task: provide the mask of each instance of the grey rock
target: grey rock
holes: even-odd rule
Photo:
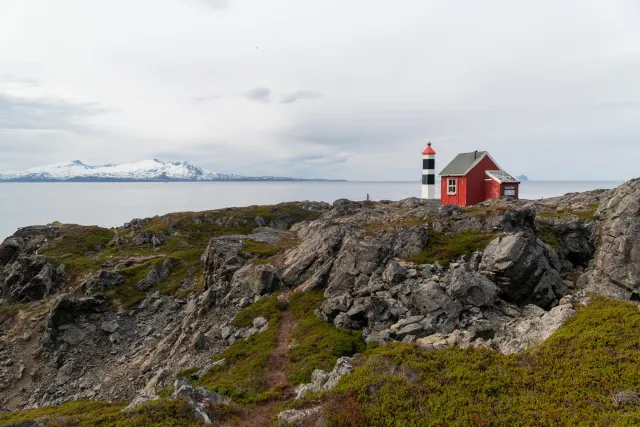
[[[396,284],[404,280],[407,275],[407,268],[401,265],[396,262],[389,263],[382,276],[383,280],[390,284]]]
[[[117,272],[115,272],[102,270],[93,276],[81,285],[84,290],[86,295],[90,296],[103,293],[109,289],[120,285],[124,283],[124,276]]]
[[[229,399],[213,392],[209,392],[202,388],[191,386],[188,381],[183,378],[176,381],[174,385],[175,390],[172,395],[172,399],[182,398],[186,400],[193,408],[197,417],[201,419],[206,424],[212,424],[212,416],[209,410],[209,405],[214,404],[225,404],[229,403]]]
[[[152,288],[158,285],[161,281],[163,279],[171,274],[171,271],[177,262],[175,259],[167,258],[160,263],[159,263],[154,266],[145,278],[140,281],[137,285],[138,288],[143,291],[147,291]]]
[[[559,266],[557,255],[550,246],[543,243],[532,234],[521,232],[499,237],[490,242],[483,254],[480,269],[488,275],[501,289],[500,295],[508,301],[519,304],[534,304],[544,308],[550,308],[557,303],[564,293],[564,284],[558,270]]]
[[[116,331],[119,327],[119,325],[117,321],[113,320],[114,321],[106,321],[101,323],[101,329],[106,332],[108,333],[112,333]]]
[[[322,406],[317,406],[312,408],[296,410],[296,409],[284,411],[278,414],[278,424],[282,426],[311,426],[312,421],[320,417],[322,413]]]
[[[142,406],[147,403],[159,399],[159,396],[156,395],[152,396],[145,396],[139,395],[141,396],[136,396],[130,404],[121,411],[124,412],[130,412],[134,411]]]
[[[632,298],[636,300],[640,299],[640,178],[636,178],[618,187],[609,198],[602,202],[597,210],[596,215],[600,222],[597,231],[597,240],[598,244],[593,264],[586,277],[586,289],[606,296],[627,299]]]

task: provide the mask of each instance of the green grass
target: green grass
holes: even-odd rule
[[[354,374],[344,377],[333,393],[333,397],[344,404],[332,407],[329,425],[405,426],[474,425],[492,426],[507,425],[540,426],[588,425],[627,426],[640,424],[640,406],[624,405],[618,406],[612,396],[622,390],[640,391],[640,312],[635,304],[601,298],[595,300],[540,346],[516,355],[504,356],[490,350],[453,348],[440,351],[422,352],[413,344],[393,343],[368,351]]]
[[[284,307],[279,304],[277,296],[270,296],[262,299],[239,313],[234,322],[239,327],[248,326],[254,317],[263,316],[269,319],[269,327],[266,331],[256,334],[245,340],[238,341],[222,352],[215,356],[215,361],[225,359],[225,364],[212,368],[195,383],[218,393],[229,397],[236,402],[246,404],[252,403],[264,390],[263,384],[269,356],[275,347],[278,326],[280,318],[280,310]]]
[[[479,250],[484,250],[491,241],[497,237],[497,235],[473,231],[465,231],[455,235],[451,235],[438,232],[431,230],[427,246],[422,252],[410,257],[410,261],[420,264],[431,264],[438,262],[444,267],[448,267],[450,263],[464,255],[467,255]]]
[[[86,427],[126,427],[145,426],[168,427],[192,427],[204,425],[195,416],[191,407],[184,400],[161,400],[148,403],[133,412],[125,413],[121,412],[127,403],[114,403],[83,400],[66,403],[62,405],[7,413],[0,412],[0,427],[30,421],[43,421],[47,427],[69,426]]]
[[[292,296],[290,304],[295,326],[291,336],[292,347],[290,353],[289,379],[293,384],[309,383],[314,369],[321,369],[330,372],[333,368],[338,358],[344,356],[349,356],[365,350],[365,345],[361,331],[355,331],[339,329],[315,315],[314,310],[319,308],[324,298],[322,291],[313,291],[306,293],[297,293]]]

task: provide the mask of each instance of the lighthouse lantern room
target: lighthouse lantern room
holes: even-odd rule
[[[422,199],[436,199],[435,176],[435,158],[436,152],[431,146],[431,142],[428,142],[427,147],[422,153],[423,162],[422,173]]]

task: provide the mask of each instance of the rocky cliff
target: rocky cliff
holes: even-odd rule
[[[337,357],[394,342],[409,343],[424,352],[448,347],[481,348],[504,354],[519,353],[546,340],[596,294],[637,301],[640,284],[640,180],[633,180],[612,191],[595,191],[539,201],[496,200],[465,209],[413,198],[394,202],[354,202],[340,199],[331,205],[310,202],[176,214],[133,221],[115,229],[58,224],[23,228],[0,244],[0,406],[10,410],[45,407],[84,399],[131,403],[129,412],[148,401],[172,396],[189,402],[197,415],[194,422],[212,422],[220,412],[211,408],[235,402],[273,408],[267,396],[302,396],[301,390],[323,390]],[[246,372],[239,369],[245,361],[252,361]],[[255,382],[243,383],[247,377],[257,377]]]

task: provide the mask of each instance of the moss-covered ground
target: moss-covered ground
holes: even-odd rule
[[[314,311],[319,308],[324,298],[322,291],[313,291],[306,293],[292,294],[290,305],[295,324],[291,337],[292,347],[290,353],[289,379],[293,384],[309,383],[311,378],[311,374],[314,369],[321,369],[330,372],[333,368],[338,358],[344,356],[350,356],[365,350],[365,345],[361,331],[355,331],[339,329],[315,315]]]
[[[220,394],[227,396],[240,403],[252,403],[264,391],[263,384],[269,356],[275,347],[277,330],[280,317],[280,310],[286,307],[279,304],[277,295],[264,298],[239,313],[233,324],[239,327],[249,326],[255,317],[262,316],[269,320],[269,326],[267,330],[254,335],[247,339],[238,341],[216,356],[214,360],[218,361],[224,359],[224,363],[211,369],[196,382],[197,385],[205,387]]]
[[[422,352],[415,345],[398,343],[381,346],[366,353],[355,373],[344,378],[333,393],[333,399],[338,399],[343,405],[333,405],[329,425],[340,426],[439,426],[443,425],[480,426],[518,425],[523,426],[625,426],[640,425],[640,406],[620,403],[615,396],[622,391],[640,392],[640,312],[635,304],[598,298],[541,345],[517,355],[504,356],[490,350],[453,348],[440,351]]]
[[[145,426],[168,427],[192,427],[205,425],[196,418],[191,407],[185,402],[181,400],[161,400],[149,403],[134,411],[125,413],[120,411],[127,405],[123,403],[113,403],[83,400],[71,402],[58,406],[47,407],[10,413],[0,413],[0,426],[17,425],[29,421],[40,421],[48,427],[132,427]]]

